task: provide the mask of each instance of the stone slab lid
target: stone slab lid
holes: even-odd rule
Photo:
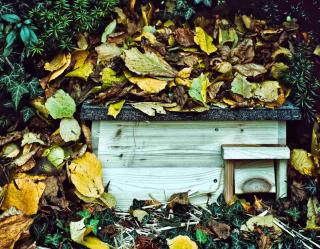
[[[285,121],[296,120],[301,120],[302,117],[300,109],[289,102],[288,102],[279,108],[274,109],[262,108],[241,108],[233,109],[227,108],[211,107],[210,110],[203,112],[167,112],[167,114],[157,114],[153,118],[136,109],[129,105],[125,105],[116,119],[119,121],[198,121],[238,121],[271,120]],[[116,120],[111,116],[107,116],[107,109],[105,106],[97,105],[91,105],[87,103],[83,103],[81,110],[81,120],[88,120],[96,121],[101,120]]]

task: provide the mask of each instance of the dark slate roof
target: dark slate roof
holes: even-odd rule
[[[209,111],[199,113],[197,112],[189,112],[185,113],[177,112],[167,112],[167,114],[157,114],[153,118],[136,109],[129,105],[125,105],[118,116],[116,120],[121,121],[185,121],[189,120],[218,121],[227,121],[238,120],[242,121],[265,120],[277,120],[282,121],[297,120],[301,120],[301,113],[299,108],[298,108],[289,102],[277,109],[257,108],[245,108],[233,109],[227,108],[211,107]],[[114,118],[107,115],[107,108],[103,106],[91,105],[84,103],[81,110],[81,120],[114,120]]]

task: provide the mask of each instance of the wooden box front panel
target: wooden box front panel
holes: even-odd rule
[[[104,166],[104,178],[105,182],[111,181],[109,190],[118,198],[118,208],[127,209],[131,204],[133,198],[142,199],[150,199],[150,195],[163,202],[172,194],[177,192],[190,191],[193,195],[191,201],[198,204],[206,203],[208,199],[206,193],[211,193],[210,199],[215,199],[223,190],[223,161],[221,155],[221,144],[274,144],[285,143],[285,122],[269,121],[217,121],[143,122],[108,121],[94,121],[92,130],[94,149]]]

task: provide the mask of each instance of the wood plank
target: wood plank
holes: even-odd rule
[[[234,194],[234,161],[230,160],[227,160],[226,159],[224,167],[225,167],[224,173],[225,171],[224,180],[225,178],[224,185],[224,194],[226,202],[229,202],[232,198]]]
[[[231,160],[242,159],[289,159],[290,157],[290,151],[288,147],[286,146],[267,146],[259,145],[255,146],[241,145],[223,145],[222,148],[222,157],[225,159]]]
[[[287,197],[287,179],[288,178],[287,173],[287,160],[278,160],[276,166],[276,173],[277,191],[277,198]]]
[[[276,193],[275,172],[275,167],[274,160],[248,160],[250,161],[243,160],[240,161],[235,161],[234,176],[235,180],[234,187],[235,194],[252,193],[266,192],[271,193]]]
[[[268,144],[278,144],[278,121],[260,121],[256,122],[234,121],[217,121],[199,122],[195,121],[165,122],[147,122],[101,121],[99,131],[100,135],[98,149],[98,156],[103,162],[106,167],[193,167],[196,165],[202,167],[221,167],[223,163],[221,156],[221,144],[232,144],[236,143],[253,144],[261,143]]]
[[[205,204],[208,200],[206,193],[210,192],[212,195],[210,198],[211,202],[223,192],[223,172],[222,168],[211,168],[195,167],[186,169],[184,168],[157,168],[151,167],[149,168],[104,168],[103,171],[105,184],[110,181],[109,191],[117,197],[118,205],[116,206],[122,210],[127,210],[132,203],[133,199],[134,198],[142,200],[151,199],[149,195],[158,200],[164,202],[174,193],[189,191],[193,193],[197,192],[197,197],[191,198],[191,202],[197,204]]]

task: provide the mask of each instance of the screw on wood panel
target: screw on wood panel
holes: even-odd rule
[[[219,181],[216,179],[214,179],[213,182],[216,183]]]
[[[219,131],[219,128],[215,128],[215,131]]]
[[[239,130],[242,132],[244,132],[244,129],[242,128]]]

